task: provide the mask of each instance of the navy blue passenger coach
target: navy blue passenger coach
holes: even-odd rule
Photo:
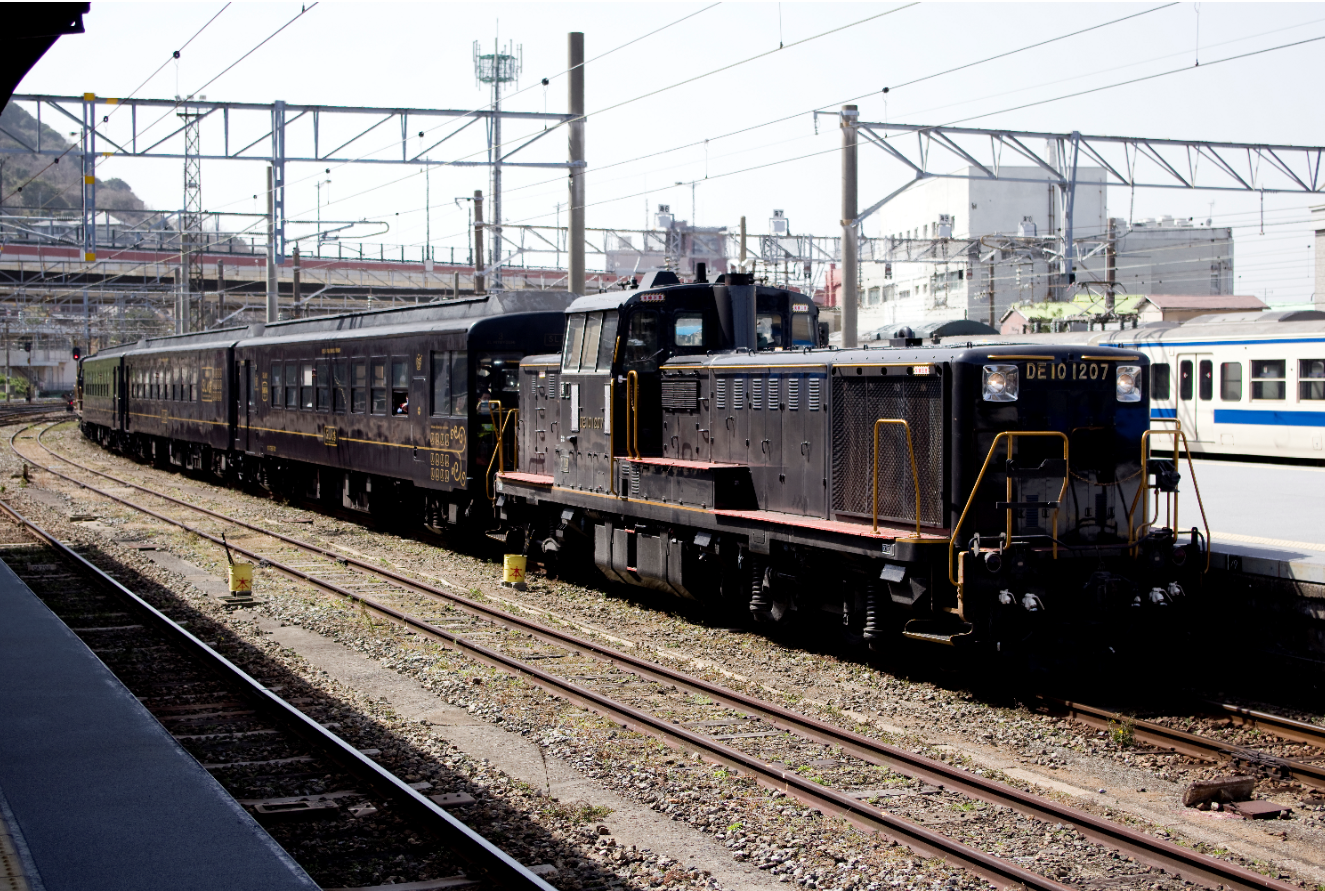
[[[476,508],[487,510],[485,475],[494,458],[513,454],[518,363],[524,355],[560,347],[562,312],[573,296],[566,292],[509,292],[483,298],[155,339],[102,351],[82,363],[82,413],[85,435],[145,459],[258,484],[277,492],[359,510],[394,512],[400,501],[421,509],[427,523],[457,523]]]

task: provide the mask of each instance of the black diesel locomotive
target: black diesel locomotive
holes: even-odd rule
[[[1206,538],[1197,529],[1177,530],[1176,468],[1148,455],[1173,439],[1149,428],[1146,358],[1131,350],[1047,346],[939,347],[901,344],[886,349],[816,349],[816,315],[807,298],[779,313],[780,292],[731,274],[712,284],[651,283],[634,291],[583,297],[569,307],[561,353],[524,359],[521,367],[518,468],[497,476],[498,512],[506,525],[524,531],[530,554],[542,560],[592,561],[610,579],[700,600],[742,604],[760,621],[787,623],[825,609],[873,643],[898,635],[949,644],[1021,640],[1045,622],[1153,624],[1158,612],[1183,601],[1206,567]]]
[[[105,350],[84,360],[80,369],[82,428],[87,437],[145,460],[262,486],[279,494],[372,513],[391,520],[418,516],[435,527],[490,517],[490,476],[513,457],[519,361],[526,355],[560,348],[565,309],[574,297],[570,292],[526,291],[448,302],[153,339]]]

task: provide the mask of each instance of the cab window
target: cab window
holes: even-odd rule
[[[610,311],[605,314],[599,344],[596,369],[601,372],[610,371],[615,352],[617,336],[618,314],[614,311]]]
[[[657,361],[660,355],[659,342],[659,316],[656,310],[638,310],[631,317],[628,329],[625,346],[624,363],[627,370],[644,371],[649,372],[657,370]]]
[[[782,347],[783,343],[783,324],[781,315],[774,313],[758,313],[756,325],[757,345],[757,350],[769,350]]]
[[[794,347],[816,347],[816,335],[813,317],[807,312],[795,312],[792,316],[792,342]]]
[[[676,354],[690,354],[704,352],[707,348],[707,333],[704,314],[700,312],[679,312],[674,318],[673,342]]]
[[[584,339],[580,363],[578,367],[580,371],[591,371],[595,370],[595,364],[599,349],[603,317],[603,313],[595,313],[588,316],[585,326]]]
[[[581,360],[583,345],[583,337],[586,318],[585,314],[575,314],[568,318],[565,340],[563,346],[563,371],[573,371],[578,370]]]

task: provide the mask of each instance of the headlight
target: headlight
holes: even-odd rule
[[[1117,367],[1116,382],[1116,395],[1117,401],[1126,403],[1137,402],[1141,401],[1141,376],[1142,370],[1141,366],[1129,365],[1121,365]]]
[[[1019,391],[1019,373],[1016,365],[984,365],[983,390],[983,400],[991,402],[1013,402],[1017,400]]]

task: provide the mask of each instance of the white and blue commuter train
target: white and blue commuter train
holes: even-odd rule
[[[979,339],[985,342],[1048,342],[1119,347],[1144,352],[1151,361],[1149,385],[1152,427],[1158,429],[1177,419],[1195,456],[1325,463],[1325,312],[1309,310],[1236,313],[1201,316],[1182,323],[1154,323],[1140,328],[1109,331],[1016,335]],[[968,340],[959,336],[944,340]]]
[[[1091,338],[1094,344],[1139,349],[1150,358],[1150,398],[1152,426],[1162,426],[1163,420],[1177,419],[1194,455],[1264,458],[1325,462],[1325,311],[1274,311],[1203,316],[1181,324],[1098,333]]]

